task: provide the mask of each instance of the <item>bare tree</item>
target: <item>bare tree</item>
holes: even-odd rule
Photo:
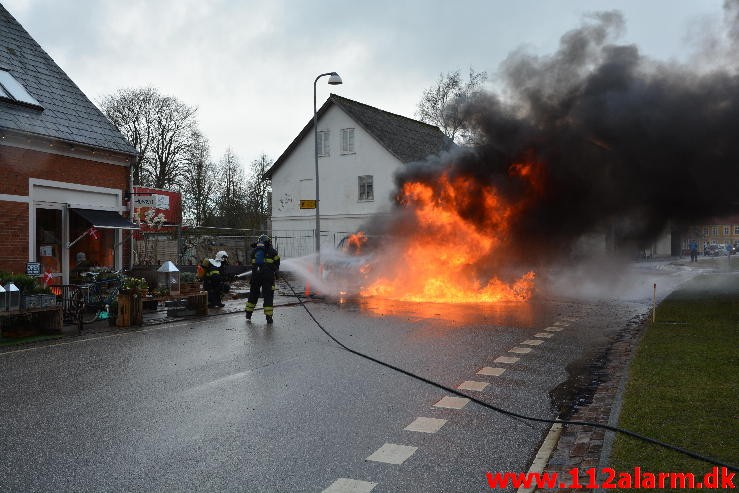
[[[142,88],[138,89],[123,89],[102,99],[99,104],[106,115],[139,152],[133,171],[134,184],[165,188],[177,186],[192,132],[197,129],[197,123],[195,118],[196,108],[188,106],[171,96],[163,96],[155,88]]]
[[[218,179],[216,183],[216,207],[215,216],[211,222],[215,226],[238,228],[244,226],[245,222],[247,193],[246,194],[244,171],[238,159],[229,147],[219,162],[217,169]]]
[[[273,160],[263,153],[256,159],[252,161],[248,170],[246,187],[247,191],[247,209],[248,227],[258,229],[267,229],[267,223],[271,215],[271,183],[264,178],[264,173],[273,165]]]
[[[460,70],[442,74],[434,85],[424,91],[421,100],[418,104],[417,117],[422,121],[438,126],[445,135],[451,139],[458,142],[466,139],[467,128],[462,117],[461,107],[477,95],[482,90],[482,86],[487,79],[487,72],[477,72],[470,67],[468,80],[464,83]]]
[[[197,128],[197,123],[195,119],[196,108],[188,106],[171,96],[159,98],[156,105],[156,115],[154,121],[154,136],[151,148],[152,166],[147,168],[150,174],[149,180],[153,187],[158,188],[176,187],[180,178],[187,151],[190,145],[189,139]]]
[[[154,88],[145,88],[133,89],[129,88],[119,90],[114,94],[103,97],[99,104],[104,113],[108,118],[121,132],[133,146],[137,149],[139,153],[132,169],[134,184],[143,184],[143,167],[152,144],[153,136],[153,119],[155,102],[160,96]]]
[[[204,224],[213,213],[215,199],[214,195],[215,183],[217,179],[215,166],[210,157],[209,140],[198,131],[194,129],[189,140],[189,146],[185,154],[184,165],[184,174],[186,179],[182,180],[182,188],[184,209],[183,214],[186,221],[196,226]]]

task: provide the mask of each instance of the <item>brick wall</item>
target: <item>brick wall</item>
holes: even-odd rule
[[[29,178],[33,178],[125,190],[128,188],[128,167],[103,163],[0,145],[0,194],[29,196]],[[24,272],[28,256],[29,237],[28,232],[28,203],[0,201],[0,271]]]
[[[9,272],[20,273],[25,272],[25,264],[28,258],[28,204],[26,203],[0,201],[0,270]]]
[[[102,163],[92,161],[6,146],[0,146],[0,194],[23,195],[28,195],[28,179],[33,178],[50,180],[87,185],[120,189],[124,190],[128,188],[128,168],[124,166]]]

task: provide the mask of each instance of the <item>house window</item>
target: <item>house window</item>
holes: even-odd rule
[[[318,156],[329,156],[329,130],[317,131],[317,142]]]
[[[739,235],[739,226],[734,226],[734,233],[735,235]]]
[[[703,234],[704,236],[708,236],[709,232],[709,230],[708,226],[704,226],[703,230]]]
[[[354,128],[347,128],[341,130],[341,154],[351,154],[355,153],[354,140]]]
[[[718,236],[718,226],[712,226],[712,236]]]
[[[23,86],[7,71],[0,69],[0,99],[27,104],[40,108],[42,108],[39,102],[29,94]]]
[[[730,235],[730,227],[728,226],[724,226],[723,231],[724,236],[726,236]]]
[[[358,192],[359,201],[370,201],[374,200],[373,183],[373,175],[364,175],[358,177],[358,186],[359,194]]]

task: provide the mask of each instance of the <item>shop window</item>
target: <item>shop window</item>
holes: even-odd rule
[[[62,252],[62,209],[46,209],[36,208],[36,260],[41,263],[43,272],[49,272],[53,274],[58,274],[62,272],[61,252]],[[54,282],[61,283],[61,276],[54,277]]]
[[[101,228],[95,228],[94,234],[87,234],[74,244],[69,251],[70,281],[74,282],[80,279],[81,274],[88,271],[92,268],[114,268],[115,263],[114,259],[115,229]],[[69,217],[70,229],[70,238],[74,240],[78,238],[91,228],[91,224],[77,214],[72,213]]]

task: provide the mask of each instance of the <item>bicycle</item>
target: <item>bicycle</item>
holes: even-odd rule
[[[87,272],[87,276],[93,279],[91,283],[80,286],[83,293],[84,306],[82,312],[82,319],[83,323],[88,324],[94,322],[99,319],[107,319],[108,310],[119,294],[123,279],[119,271],[110,273],[113,277],[97,280],[100,273]]]

